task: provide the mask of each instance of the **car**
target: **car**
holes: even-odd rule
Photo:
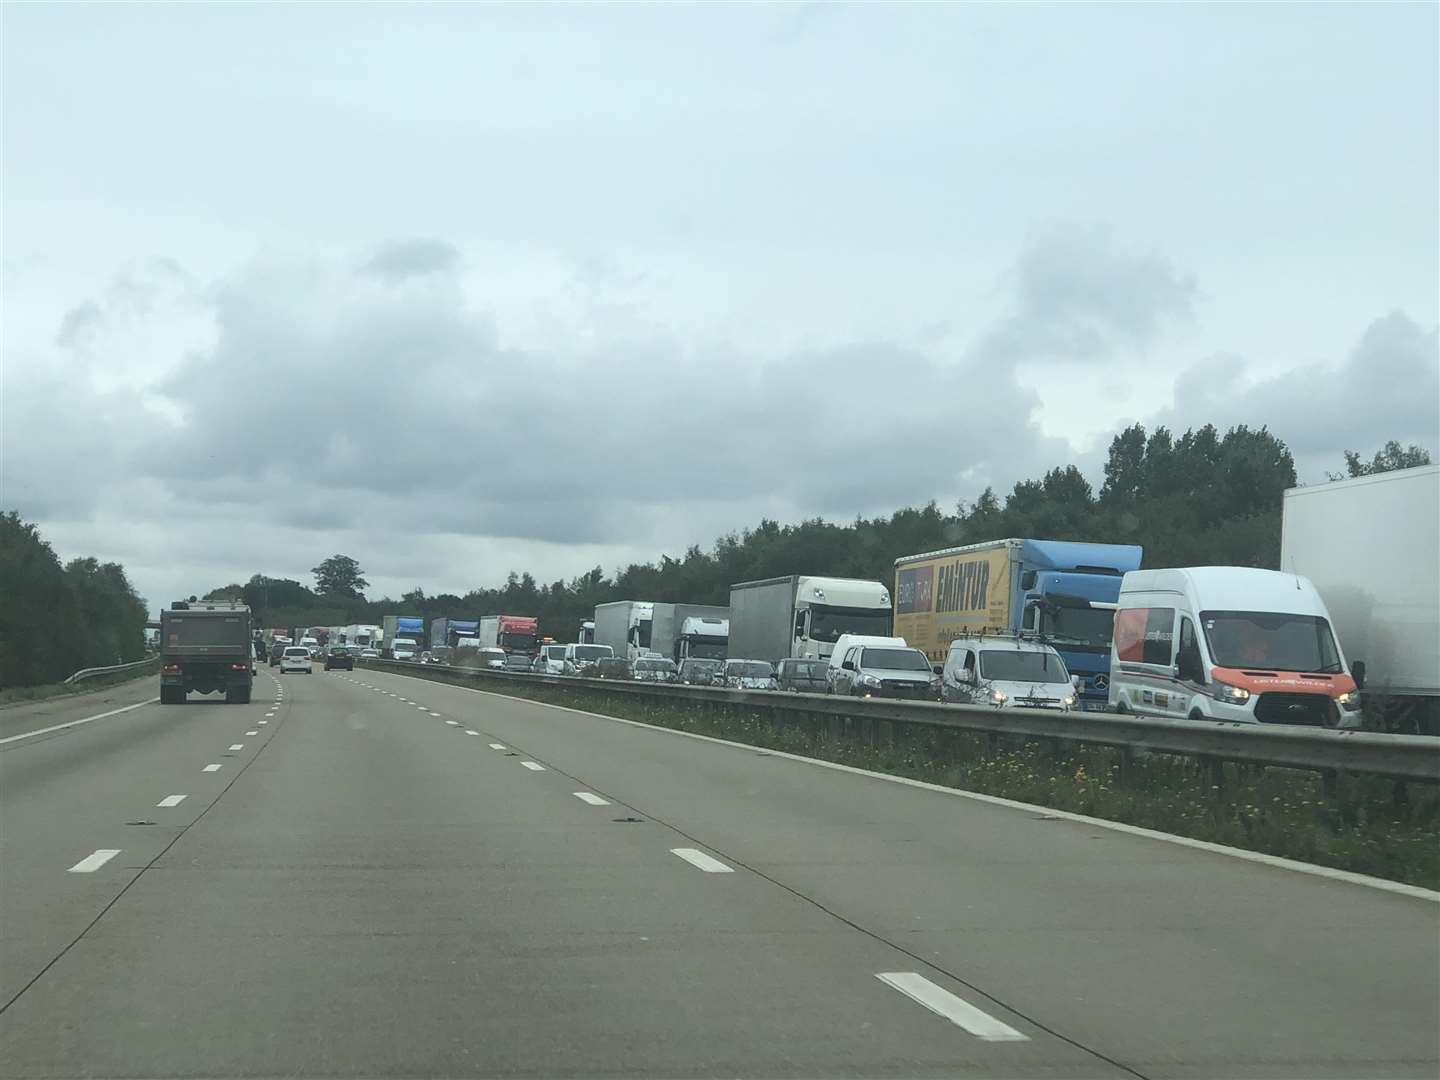
[[[773,667],[768,662],[748,659],[727,659],[724,663],[722,683],[726,688],[768,690],[776,688]]]
[[[278,666],[286,646],[281,643],[276,643],[271,646],[269,656],[269,665],[273,667]]]
[[[507,654],[503,670],[513,673],[529,673],[531,669],[531,658],[527,653]]]
[[[809,658],[782,658],[776,666],[776,680],[777,688],[784,691],[818,693],[823,694],[831,692],[828,676],[828,664],[825,659]]]
[[[548,673],[548,662],[543,649],[531,662],[529,670],[532,673],[544,674]]]
[[[324,670],[328,671],[334,669],[354,670],[354,654],[346,647],[337,647],[331,649],[325,657]]]
[[[686,685],[701,685],[705,686],[716,685],[723,679],[723,660],[706,658],[687,658],[681,662],[678,671],[679,681]]]
[[[507,657],[503,649],[496,647],[488,647],[477,650],[476,659],[478,666],[485,669],[498,670],[504,670]]]
[[[1052,646],[1025,636],[987,635],[955,638],[950,644],[942,674],[941,701],[957,704],[987,705],[996,708],[1035,708],[1068,711],[1075,707],[1077,698],[1075,682],[1080,677],[1070,675],[1063,660]]]
[[[602,658],[612,658],[614,649],[608,645],[571,643],[566,645],[561,674],[569,676],[588,676],[593,665]]]
[[[374,648],[366,648],[361,650],[359,659],[366,660],[380,659],[381,655],[379,650]]]
[[[279,666],[282,675],[288,672],[302,672],[308,674],[312,673],[313,665],[310,649],[304,646],[286,646],[281,656]]]
[[[843,634],[838,637],[833,650],[828,659],[827,679],[833,691],[837,676],[840,671],[843,660],[853,647],[865,645],[880,646],[890,646],[898,648],[909,648],[908,643],[903,637],[850,634]]]
[[[680,680],[676,664],[672,660],[654,655],[653,657],[641,657],[634,662],[633,677],[636,681],[648,681],[664,683],[675,683]]]
[[[627,680],[633,677],[632,663],[626,659],[610,656],[599,658],[595,663],[591,676],[596,678],[618,680]]]
[[[939,697],[940,678],[923,652],[916,648],[866,644],[851,646],[844,655],[838,670],[834,670],[831,679],[831,692],[866,698],[876,697],[927,700]]]
[[[318,645],[312,645],[308,647],[308,654],[312,660],[319,660],[322,656],[322,647]]]

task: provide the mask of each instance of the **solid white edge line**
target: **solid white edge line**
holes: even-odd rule
[[[177,806],[187,798],[186,794],[168,795],[157,804],[157,808],[169,808]]]
[[[532,771],[545,771],[545,767],[533,761],[527,761],[521,761],[522,766]]]
[[[147,700],[99,714],[8,737],[0,740],[0,746],[21,740],[71,728],[130,711],[159,701],[158,696]]]
[[[69,873],[89,873],[97,870],[120,853],[122,849],[98,849],[68,869]]]
[[[1440,903],[1440,892],[1413,885],[1181,836],[1053,808],[864,769],[857,767],[692,732],[687,732],[617,717],[450,684],[442,683],[455,689],[526,705],[531,705],[641,728],[652,731],[726,746],[751,753],[762,752],[767,755],[823,768],[1031,813],[1042,813],[1051,817],[1281,869],[1433,902]]]
[[[669,851],[705,872],[710,873],[734,873],[733,868],[695,848],[676,848]]]
[[[1028,1041],[1028,1036],[991,1016],[916,972],[877,973],[877,978],[924,1007],[985,1041]]]
[[[609,801],[591,792],[574,792],[573,795],[578,799],[590,805],[599,806],[610,805]]]

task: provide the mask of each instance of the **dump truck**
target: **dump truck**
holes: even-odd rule
[[[160,704],[183,704],[188,693],[224,693],[228,704],[250,703],[254,673],[252,617],[250,608],[244,604],[177,601],[161,613],[160,654]]]

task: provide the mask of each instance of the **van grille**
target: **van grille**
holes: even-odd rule
[[[1254,713],[1256,720],[1263,723],[1317,726],[1327,727],[1332,725],[1332,707],[1328,696],[1312,694],[1270,692],[1261,694],[1256,702]]]
[[[882,680],[881,693],[884,697],[910,699],[925,699],[929,697],[929,687],[927,683],[921,683],[903,680]]]

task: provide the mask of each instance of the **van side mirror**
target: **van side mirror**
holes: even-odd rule
[[[1357,689],[1364,689],[1365,685],[1366,671],[1366,663],[1362,660],[1354,660],[1351,665],[1351,673],[1356,685]]]
[[[1080,674],[1071,675],[1071,682],[1072,686],[1077,692],[1083,690],[1083,678]]]
[[[855,667],[853,662],[848,660],[844,660],[841,665],[844,670],[854,671]]]
[[[938,676],[943,675],[944,667],[942,664],[934,664],[932,667],[933,674]]]

